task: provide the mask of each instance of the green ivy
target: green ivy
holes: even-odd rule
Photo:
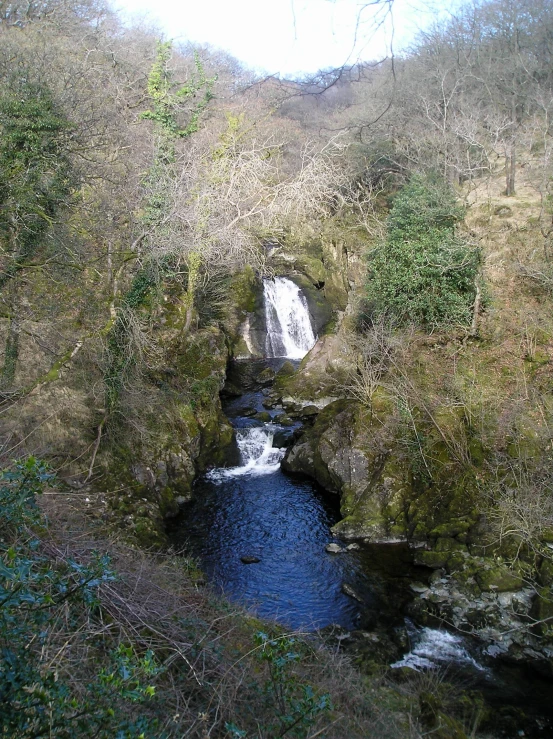
[[[86,627],[92,623],[100,606],[98,590],[101,585],[115,579],[108,556],[98,554],[86,565],[67,557],[61,561],[53,560],[45,553],[34,531],[45,523],[36,504],[36,497],[53,478],[43,463],[32,457],[0,473],[0,520],[3,537],[0,543],[0,724],[0,737],[23,739],[71,739],[88,736],[100,739],[133,739],[161,737],[154,721],[135,707],[154,699],[156,690],[151,680],[161,671],[153,653],[138,654],[132,645],[118,644],[110,657],[109,650],[99,649],[91,675],[79,689],[44,657],[56,639],[55,654],[67,648],[69,653],[81,633],[86,640]],[[79,665],[69,665],[66,671],[80,670]],[[124,711],[127,703],[133,710]]]
[[[463,209],[457,206],[452,189],[441,179],[427,175],[416,175],[396,196],[387,224],[387,235],[368,256],[367,297],[373,313],[392,315],[399,323],[412,322],[428,328],[446,324],[470,324],[476,291],[476,283],[480,262],[480,251],[455,233],[456,224],[463,218]]]
[[[35,84],[20,76],[11,82],[0,94],[0,241],[12,260],[0,277],[0,288],[20,270],[39,248],[45,231],[54,221],[58,211],[67,201],[71,190],[72,180],[71,167],[68,155],[68,141],[72,126],[57,108],[48,89],[43,85]]]
[[[272,725],[265,727],[271,737],[278,739],[284,736],[302,739],[309,736],[311,727],[319,716],[332,710],[329,694],[320,694],[314,690],[312,686],[301,681],[294,668],[303,660],[302,650],[306,647],[297,638],[286,636],[272,637],[264,632],[258,632],[255,636],[255,642],[258,648],[256,653],[260,662],[267,664],[269,676],[265,684],[265,694],[275,716]],[[245,736],[237,732],[236,726],[226,726],[231,736]]]

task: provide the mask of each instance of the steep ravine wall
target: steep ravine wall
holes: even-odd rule
[[[412,544],[416,561],[433,571],[429,587],[420,586],[412,609],[419,622],[450,625],[480,637],[493,655],[532,664],[543,674],[553,677],[553,529],[548,492],[540,505],[535,496],[552,489],[547,471],[551,454],[553,326],[547,297],[520,279],[520,263],[532,258],[540,238],[537,221],[531,219],[527,202],[509,201],[513,224],[506,224],[503,212],[476,198],[466,224],[484,240],[486,308],[479,318],[478,337],[470,338],[463,330],[412,332],[397,364],[383,375],[369,402],[360,403],[348,389],[356,365],[348,348],[354,292],[334,331],[321,338],[294,375],[277,381],[277,393],[290,408],[318,407],[320,411],[286,455],[282,468],[293,474],[306,474],[340,497],[343,518],[334,529],[340,537],[378,542],[406,540]],[[495,231],[504,242],[499,263]],[[501,515],[512,524],[505,535],[501,530]],[[539,508],[535,521],[530,513],[537,504]]]

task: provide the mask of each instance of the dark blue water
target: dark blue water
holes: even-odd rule
[[[362,574],[356,553],[332,554],[325,552],[325,546],[333,540],[329,527],[338,519],[336,513],[313,489],[312,483],[288,479],[279,470],[268,474],[248,474],[218,482],[205,479],[198,484],[196,492],[198,499],[190,512],[187,541],[211,581],[234,600],[242,602],[261,616],[277,620],[291,627],[313,629],[336,623],[349,628],[354,626],[359,612],[359,603],[342,592],[342,584],[346,582],[362,593],[369,603],[374,599]],[[243,564],[242,556],[260,558],[260,563]]]

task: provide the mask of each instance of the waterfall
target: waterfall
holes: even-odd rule
[[[249,474],[254,475],[272,474],[278,470],[285,450],[273,447],[274,428],[267,425],[263,427],[252,427],[238,430],[236,437],[241,459],[241,466],[227,469],[221,468],[213,469],[206,474],[208,478],[215,481],[220,481],[226,478],[238,477]]]
[[[277,277],[271,280],[264,280],[264,299],[267,334],[266,343],[266,357],[286,357],[292,359],[302,359],[315,343],[316,339],[311,324],[307,302],[296,283],[283,277]]]

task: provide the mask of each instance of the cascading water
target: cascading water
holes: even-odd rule
[[[217,468],[209,472],[208,476],[211,480],[220,481],[226,478],[238,477],[249,474],[254,475],[272,474],[278,470],[285,450],[273,447],[274,427],[266,425],[262,427],[254,427],[239,429],[236,435],[241,461],[240,466],[227,469],[223,468]]]
[[[266,344],[266,356],[271,358],[284,357],[291,359],[302,359],[313,346],[316,340],[311,323],[307,301],[296,284],[287,278],[277,277],[271,280],[264,280],[264,295],[265,315],[267,331]]]

